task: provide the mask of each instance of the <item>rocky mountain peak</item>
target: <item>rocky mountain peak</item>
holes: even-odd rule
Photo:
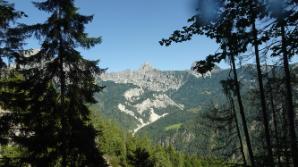
[[[183,82],[183,77],[181,76],[176,76],[175,73],[171,72],[161,71],[154,68],[150,64],[146,63],[145,63],[137,70],[128,70],[120,72],[111,73],[107,73],[102,75],[101,78],[103,81],[113,81],[117,83],[125,83],[123,84],[129,83],[133,84],[143,89],[148,89],[148,90],[165,92],[171,89],[173,90],[177,90],[178,89],[182,86]]]
[[[152,65],[148,63],[144,63],[139,70],[142,71],[150,71],[154,70],[153,66]]]

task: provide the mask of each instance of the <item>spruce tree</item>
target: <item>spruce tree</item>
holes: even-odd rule
[[[23,34],[18,28],[14,27],[16,20],[26,15],[22,12],[18,11],[14,8],[14,5],[3,0],[0,0],[0,112],[5,109],[4,103],[5,97],[3,95],[7,88],[5,81],[7,81],[10,73],[8,68],[11,60],[17,57],[22,45]],[[7,144],[8,140],[7,136],[9,127],[4,125],[8,122],[1,118],[1,112],[0,115],[0,123],[1,121],[0,130],[0,144]]]
[[[0,78],[3,72],[2,70],[8,66],[8,63],[17,56],[21,46],[23,37],[21,31],[14,27],[12,27],[16,20],[26,15],[22,12],[15,10],[14,5],[3,0],[0,0],[0,70],[1,68],[0,76]],[[4,58],[8,58],[5,61]]]
[[[20,157],[20,161],[25,162],[33,166],[105,166],[106,164],[100,149],[96,146],[95,139],[98,133],[90,122],[90,113],[87,104],[97,102],[92,95],[102,89],[95,81],[95,77],[105,71],[97,66],[98,61],[92,61],[84,59],[80,52],[76,50],[79,47],[88,49],[101,42],[101,38],[90,38],[85,31],[85,25],[93,20],[93,16],[84,16],[79,14],[73,0],[46,0],[33,3],[40,10],[49,13],[49,18],[43,23],[27,26],[23,26],[22,30],[29,34],[34,34],[41,42],[41,47],[37,54],[33,53],[29,56],[22,56],[18,60],[21,67],[19,70],[25,80],[18,83],[14,83],[15,87],[14,92],[6,95],[6,104],[10,104],[12,113],[9,118],[13,120],[14,124],[19,125],[20,134],[12,136],[13,142],[26,149],[26,154],[22,157]]]
[[[14,4],[8,2],[4,0],[0,0],[0,149],[1,153],[0,166],[10,166],[15,165],[17,161],[14,160],[20,152],[19,148],[13,146],[10,142],[10,137],[12,126],[12,122],[10,118],[5,102],[8,98],[4,95],[10,91],[10,85],[6,84],[11,80],[16,80],[15,70],[11,68],[11,63],[15,64],[15,60],[19,57],[19,54],[22,49],[23,42],[24,36],[23,32],[19,28],[19,24],[16,23],[17,20],[21,18],[26,16],[24,12],[18,11],[14,8]]]

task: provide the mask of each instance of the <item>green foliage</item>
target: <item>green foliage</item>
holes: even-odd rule
[[[222,94],[221,93],[221,89],[219,83],[221,80],[225,79],[228,75],[229,70],[223,70],[218,73],[214,73],[213,72],[212,77],[198,78],[193,75],[189,75],[189,76],[185,81],[181,88],[169,95],[175,101],[181,104],[185,105],[186,109],[193,108],[198,106],[202,106],[202,107],[206,106],[211,102],[216,102],[220,101],[224,99],[224,95]]]
[[[95,99],[98,100],[98,103],[90,105],[90,108],[95,111],[101,111],[102,115],[112,119],[116,122],[124,128],[122,129],[133,129],[137,127],[137,123],[138,123],[135,119],[128,115],[124,113],[119,111],[118,106],[118,104],[122,103],[126,99],[121,95],[125,94],[123,93],[129,89],[134,88],[135,88],[135,86],[131,84],[117,84],[113,82],[109,81],[102,82],[102,83],[105,87],[105,88],[102,92],[98,93],[95,94]]]
[[[91,38],[85,31],[85,24],[90,23],[94,17],[80,15],[72,0],[46,0],[33,3],[39,10],[47,12],[50,16],[44,23],[27,26],[23,25],[16,28],[11,28],[14,22],[26,14],[15,10],[13,5],[4,0],[0,0],[0,107],[10,112],[1,113],[0,124],[0,166],[86,166],[105,165],[105,160],[112,166],[162,167],[191,166],[231,166],[236,164],[226,164],[222,159],[236,163],[239,157],[235,140],[234,124],[231,122],[232,116],[215,107],[210,110],[209,105],[221,106],[226,102],[220,86],[220,81],[230,77],[230,70],[224,70],[213,73],[211,78],[198,78],[185,71],[166,72],[183,79],[183,86],[177,90],[170,90],[165,93],[176,102],[185,106],[184,110],[173,107],[154,110],[158,114],[171,113],[152,124],[143,128],[135,136],[124,131],[136,128],[138,121],[123,112],[119,112],[117,105],[125,101],[123,94],[127,89],[136,88],[131,84],[117,84],[109,81],[105,82],[106,88],[103,93],[95,93],[102,89],[99,83],[95,83],[95,76],[104,72],[97,65],[97,61],[88,61],[77,51],[77,47],[88,49],[101,42],[101,38]],[[290,166],[289,151],[292,151],[293,166],[298,165],[296,127],[294,105],[289,64],[289,59],[298,53],[297,40],[298,33],[297,24],[297,2],[289,0],[276,4],[277,10],[271,10],[272,6],[261,1],[247,0],[232,1],[228,0],[214,1],[214,7],[207,18],[203,1],[200,1],[197,14],[188,20],[192,24],[175,33],[168,39],[163,39],[160,43],[167,46],[174,42],[181,42],[189,40],[195,35],[204,35],[216,41],[220,47],[217,53],[207,56],[205,60],[197,61],[192,70],[204,74],[216,68],[216,64],[227,58],[233,66],[234,79],[229,80],[235,85],[229,88],[237,97],[239,104],[234,111],[239,110],[241,115],[243,130],[238,133],[241,139],[241,133],[245,134],[247,147],[252,165],[254,164],[253,152],[257,157],[257,166],[272,166],[274,155],[283,164]],[[247,52],[249,44],[255,46],[260,87],[262,88],[262,76],[258,50],[262,43],[276,41],[264,49],[272,56],[283,56],[285,77],[279,80],[286,81],[286,93],[283,86],[277,85],[275,94],[279,96],[266,101],[261,89],[262,97],[254,96],[259,92],[253,89],[251,93],[246,93],[255,85],[254,76],[246,74],[255,70],[253,66],[236,70],[235,59],[239,54]],[[28,57],[21,49],[22,41],[28,35],[35,35],[41,42],[41,50]],[[259,103],[254,101],[250,103],[249,98],[261,99],[264,116],[262,121],[258,111]],[[267,120],[272,113],[264,109],[269,102],[277,104],[271,104],[271,110],[276,109],[277,118]],[[237,76],[246,83],[242,86],[241,93],[248,96],[242,104]],[[146,91],[141,98],[132,103],[138,103],[154,95],[155,91]],[[103,116],[94,113],[90,116],[90,109],[102,111]],[[16,69],[12,70],[8,68],[12,60],[16,65]],[[256,20],[264,22],[266,29],[256,24]],[[266,135],[256,127],[260,127],[265,124]],[[146,135],[161,145],[153,145]],[[273,150],[270,145],[271,136],[276,138],[273,142]],[[270,128],[271,124],[275,124],[274,136]],[[267,137],[267,147],[264,143],[263,137]],[[253,149],[250,144],[250,136],[252,140]],[[265,20],[271,20],[269,25]],[[173,147],[183,152],[176,151]],[[273,90],[267,90],[272,94]],[[2,59],[7,58],[7,62]]]
[[[117,126],[117,124],[94,111],[92,115],[92,121],[96,129],[100,131],[100,134],[96,140],[99,149],[103,151],[105,157],[110,165],[117,167],[117,166],[136,167],[181,167],[220,166],[224,166],[225,162],[211,158],[202,158],[194,156],[191,156],[175,150],[173,146],[163,147],[160,145],[156,145],[152,144],[150,140],[146,137],[134,136],[131,134],[124,131]]]
[[[0,162],[0,166],[18,166],[19,162],[19,157],[22,157],[25,152],[25,150],[23,150],[23,148],[11,145],[5,145],[0,147],[0,156],[1,160]]]
[[[7,145],[6,146],[2,146],[0,150],[0,154],[1,158],[16,158],[20,157],[23,152],[24,151],[20,148],[15,146],[9,145],[11,146]]]
[[[180,123],[176,123],[178,124],[175,124],[165,127],[165,131],[173,130],[177,130],[181,128],[182,124]]]

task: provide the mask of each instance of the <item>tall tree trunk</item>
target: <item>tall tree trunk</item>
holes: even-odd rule
[[[285,29],[285,27],[282,23],[281,30],[281,41],[283,57],[283,61],[285,77],[286,88],[287,108],[287,112],[289,124],[290,141],[291,145],[291,150],[293,162],[294,167],[298,167],[298,158],[297,141],[295,129],[295,115],[293,102],[292,91],[291,80],[291,76],[289,66],[289,57],[287,51]]]
[[[60,59],[61,72],[60,77],[61,86],[60,88],[61,94],[60,98],[61,102],[61,111],[60,111],[62,115],[61,123],[62,127],[62,162],[62,166],[67,166],[67,159],[68,139],[67,132],[68,134],[67,123],[67,119],[65,111],[65,77],[63,69],[63,57],[61,54]]]
[[[62,133],[62,166],[67,166],[67,159],[68,139],[67,135],[68,131],[67,126],[67,119],[65,111],[65,79],[64,68],[64,63],[63,61],[64,57],[62,53],[60,52],[62,51],[59,47],[60,71],[61,69],[60,74],[60,98],[61,108],[60,110],[62,118],[61,117]]]
[[[68,121],[65,110],[65,88],[66,84],[65,80],[64,63],[63,44],[63,39],[60,33],[61,32],[61,28],[60,28],[58,37],[59,43],[58,54],[60,69],[60,77],[59,75],[60,83],[60,104],[61,122],[62,130],[61,134],[62,138],[62,147],[61,145],[62,151],[62,160],[61,165],[64,167],[68,166],[67,165],[68,144]],[[62,18],[60,9],[58,9],[57,16],[60,20],[61,16]]]
[[[273,91],[272,86],[270,81],[268,81],[268,86],[270,99],[270,103],[272,112],[272,117],[274,128],[275,137],[276,143],[276,154],[278,162],[278,166],[280,167],[282,166],[280,156],[281,151],[280,146],[279,136],[278,132],[277,119],[277,114],[275,108],[274,100],[273,95]],[[275,70],[273,66],[272,73],[272,78],[275,79]],[[267,65],[266,66],[267,68]]]
[[[259,85],[260,95],[261,106],[263,117],[263,122],[265,130],[265,134],[267,147],[267,152],[268,156],[267,163],[271,166],[275,165],[274,164],[272,149],[272,147],[270,135],[270,131],[268,117],[267,109],[263,83],[263,79],[261,67],[259,50],[258,37],[258,31],[256,28],[255,21],[254,19],[252,23],[253,39],[253,44],[255,53],[257,70],[258,81]]]
[[[228,95],[229,97],[228,98],[230,102],[231,107],[233,114],[232,112],[235,122],[236,126],[237,134],[239,140],[240,148],[242,156],[244,166],[247,166],[247,163],[244,151],[243,144],[242,140],[241,133],[239,125],[239,122],[237,117],[236,110],[234,102],[234,99],[229,95]]]
[[[283,153],[285,157],[285,163],[287,167],[290,167],[290,162],[289,149],[290,147],[288,145],[288,140],[289,142],[288,138],[289,134],[288,129],[289,129],[287,117],[287,111],[286,107],[282,104],[282,114],[283,120],[282,127],[283,125],[282,129],[284,129],[282,136],[282,141],[285,141],[281,144],[283,144]]]
[[[232,64],[232,67],[234,78],[236,89],[236,94],[238,102],[243,127],[246,141],[247,146],[250,159],[252,167],[256,167],[253,153],[250,139],[245,116],[243,104],[240,91],[240,86],[238,81],[238,77],[236,68],[235,59],[234,55],[230,55],[230,59]]]

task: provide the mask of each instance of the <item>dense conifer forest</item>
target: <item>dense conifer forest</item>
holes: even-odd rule
[[[197,0],[193,8],[196,14],[188,19],[188,25],[174,32],[168,37],[160,37],[159,45],[167,47],[191,40],[197,36],[208,38],[216,42],[219,47],[215,54],[205,55],[205,59],[196,61],[191,67],[191,72],[161,72],[146,65],[138,72],[123,73],[124,81],[116,75],[117,82],[111,82],[105,74],[107,69],[99,67],[99,61],[89,60],[81,53],[81,49],[88,50],[102,42],[101,37],[90,37],[85,24],[93,23],[93,15],[82,15],[74,0],[37,0],[32,3],[38,11],[37,15],[46,13],[44,21],[27,24],[19,22],[24,18],[33,17],[16,8],[9,0],[0,0],[0,166],[10,167],[55,167],[107,166],[140,167],[221,167],[225,166],[280,167],[298,167],[298,100],[298,89],[297,85],[298,65],[295,61],[298,53],[298,2],[294,0]],[[136,114],[131,111],[139,100],[162,108],[158,111],[144,109]],[[28,39],[39,42],[39,49],[27,48]],[[229,65],[228,69],[222,70],[217,66],[223,62]],[[136,84],[129,83],[129,79],[133,82],[138,82],[147,89],[139,89]],[[126,113],[125,117],[116,112],[117,108]],[[165,89],[162,95],[155,93],[159,91]],[[185,105],[176,104],[174,100],[179,101]],[[244,61],[253,58],[253,63]],[[156,102],[151,102],[148,98],[153,98]],[[142,124],[136,127],[138,120]],[[134,91],[125,93],[129,89]],[[139,98],[132,98],[141,94]],[[127,102],[122,104],[126,97]],[[158,80],[153,77],[163,78]],[[125,98],[120,95],[125,94]]]

